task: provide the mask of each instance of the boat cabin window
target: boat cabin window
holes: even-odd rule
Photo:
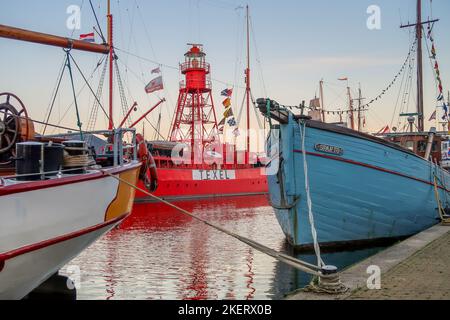
[[[425,152],[426,150],[427,145],[427,141],[419,141],[418,144],[418,152]],[[435,140],[432,145],[432,152],[437,152],[437,143]]]
[[[405,146],[405,148],[410,149],[408,150],[414,151],[414,141],[410,140],[411,141],[406,141]]]

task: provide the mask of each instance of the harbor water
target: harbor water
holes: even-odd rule
[[[78,285],[78,299],[88,300],[95,299],[137,299],[141,300],[166,299],[181,299],[192,300],[215,299],[281,299],[287,294],[309,283],[311,277],[253,249],[233,238],[219,232],[163,204],[161,203],[135,204],[133,214],[121,227],[109,233],[85,251],[62,270],[61,274],[70,275]],[[278,224],[266,196],[249,196],[247,197],[225,198],[176,202],[177,205],[211,222],[277,250],[292,253]],[[353,264],[377,252],[383,248],[370,249],[322,254],[325,262],[343,268]],[[312,262],[316,261],[314,254],[297,254],[296,257]]]

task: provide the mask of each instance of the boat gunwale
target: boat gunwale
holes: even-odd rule
[[[426,162],[431,163],[431,162],[416,154],[410,150],[403,147],[397,144],[381,138],[379,138],[369,134],[361,132],[331,124],[321,122],[312,120],[307,120],[306,125],[312,128],[332,132],[365,140],[384,145],[385,146],[394,149],[398,151],[403,152],[416,157]]]
[[[109,177],[108,173],[109,174],[118,174],[132,170],[134,170],[142,165],[139,161],[134,161],[124,165],[106,168],[91,173],[85,174],[73,175],[56,179],[43,180],[35,181],[24,182],[19,184],[7,185],[0,186],[0,197],[15,194],[51,188],[72,184],[95,180]]]

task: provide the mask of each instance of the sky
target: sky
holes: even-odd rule
[[[346,76],[354,96],[359,85],[367,102],[384,90],[399,71],[407,55],[412,42],[413,29],[400,29],[399,25],[415,21],[415,0],[318,0],[314,1],[298,0],[249,0],[251,20],[251,48],[252,90],[254,97],[269,97],[287,105],[297,105],[303,100],[308,101],[319,94],[319,80],[324,79],[324,97],[326,110],[346,109],[346,82],[336,80]],[[138,101],[139,111],[133,115],[134,120],[164,97],[168,101],[147,118],[156,126],[159,110],[162,116],[161,135],[167,137],[176,104],[181,76],[177,68],[188,48],[187,43],[202,43],[212,68],[213,90],[218,115],[223,112],[220,92],[227,87],[234,87],[233,107],[238,114],[243,96],[245,60],[245,0],[111,0],[115,24],[114,32],[120,71],[124,83],[128,104]],[[4,39],[0,39],[0,91],[14,92],[22,99],[33,118],[44,121],[65,55],[62,49]],[[92,32],[95,21],[88,0],[26,0],[4,1],[0,15],[1,24],[53,34],[78,38],[79,34]],[[366,115],[366,130],[374,133],[386,125],[401,127],[398,111],[415,112],[415,90],[409,91],[405,97],[400,87],[401,78],[380,100],[371,105]],[[450,83],[450,42],[447,32],[450,28],[450,20],[444,18],[450,13],[450,0],[423,1],[423,18],[442,18],[433,28],[444,89],[447,93]],[[70,80],[65,76],[49,122],[71,127],[77,127]],[[93,72],[102,55],[73,51],[74,57],[90,80],[96,92],[102,68]],[[424,56],[425,78],[425,116],[427,121],[436,106],[437,87],[426,52]],[[150,71],[161,65],[166,90],[150,95],[145,94],[144,87],[154,76]],[[80,94],[78,102],[83,125],[87,126],[94,99],[86,87]],[[68,17],[67,8],[73,4],[81,7],[81,30],[69,30],[66,24]],[[366,26],[370,15],[366,10],[374,4],[381,9],[380,29],[371,30]],[[106,0],[92,0],[102,28],[106,34]],[[116,88],[115,123],[119,123],[123,115]],[[96,128],[105,128],[107,121],[100,110]],[[75,71],[75,86],[77,91],[83,88],[84,81]],[[150,123],[146,122],[145,131],[147,138],[153,138],[154,132]],[[102,104],[107,107],[107,94],[102,94]],[[427,122],[426,127],[437,126],[437,121]],[[256,117],[252,114],[252,124],[257,127]],[[330,115],[330,121],[337,121],[339,117]]]

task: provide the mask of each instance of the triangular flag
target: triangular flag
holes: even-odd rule
[[[429,121],[436,120],[436,109],[431,116],[429,120]]]

